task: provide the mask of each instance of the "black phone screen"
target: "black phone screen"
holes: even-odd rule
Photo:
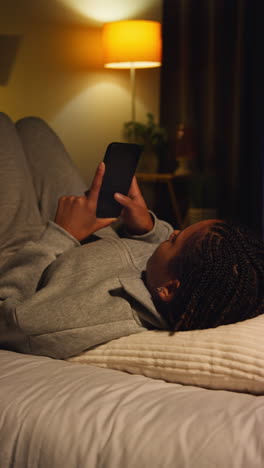
[[[104,157],[105,171],[103,181],[99,195],[96,215],[98,218],[117,217],[121,214],[122,207],[113,197],[114,193],[118,192],[124,195],[128,195],[129,188],[139,160],[142,150],[141,146],[133,143],[124,143],[114,142],[108,146]]]

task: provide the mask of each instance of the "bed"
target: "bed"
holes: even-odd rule
[[[216,329],[173,333],[148,331],[114,340],[66,360],[58,360],[47,357],[25,355],[11,351],[0,350],[0,468],[9,468],[218,468],[264,468],[264,350],[263,337],[264,315],[237,324],[223,326]]]

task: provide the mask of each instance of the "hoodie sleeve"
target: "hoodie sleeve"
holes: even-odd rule
[[[168,223],[157,218],[155,214],[151,211],[149,211],[153,220],[154,224],[152,230],[145,234],[141,235],[133,235],[129,234],[123,226],[120,232],[121,237],[125,237],[131,239],[139,240],[150,243],[158,244],[163,241],[168,239],[168,238],[173,231],[173,227]]]
[[[36,292],[39,281],[45,269],[60,255],[65,251],[75,246],[80,245],[80,243],[63,229],[51,221],[50,221],[39,240],[36,242],[31,241],[27,242],[23,248],[9,258],[2,268],[0,279],[0,302],[8,298],[16,298],[20,301],[29,298]]]
[[[50,221],[39,240],[35,242],[31,241],[27,242],[24,247],[8,259],[1,270],[0,281],[0,346],[7,340],[6,332],[10,329],[11,324],[15,322],[15,314],[16,306],[22,303],[36,293],[39,282],[44,271],[55,259],[65,251],[69,249],[81,245],[78,241],[63,229],[53,222]]]

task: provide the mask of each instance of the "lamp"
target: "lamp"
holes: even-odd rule
[[[136,68],[151,68],[161,66],[161,26],[160,22],[140,20],[127,20],[108,23],[103,26],[103,39],[104,59],[105,67],[109,68],[130,69],[130,74],[132,99],[131,103],[132,121],[135,122],[135,72]]]

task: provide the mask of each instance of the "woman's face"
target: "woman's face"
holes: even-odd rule
[[[212,224],[221,220],[206,220],[189,226],[181,231],[175,229],[168,239],[160,244],[149,259],[147,263],[146,274],[146,278],[147,286],[152,295],[156,293],[156,289],[172,279],[172,275],[169,270],[169,264],[172,259],[177,257],[181,252],[187,240],[195,233],[200,232],[202,238]]]

